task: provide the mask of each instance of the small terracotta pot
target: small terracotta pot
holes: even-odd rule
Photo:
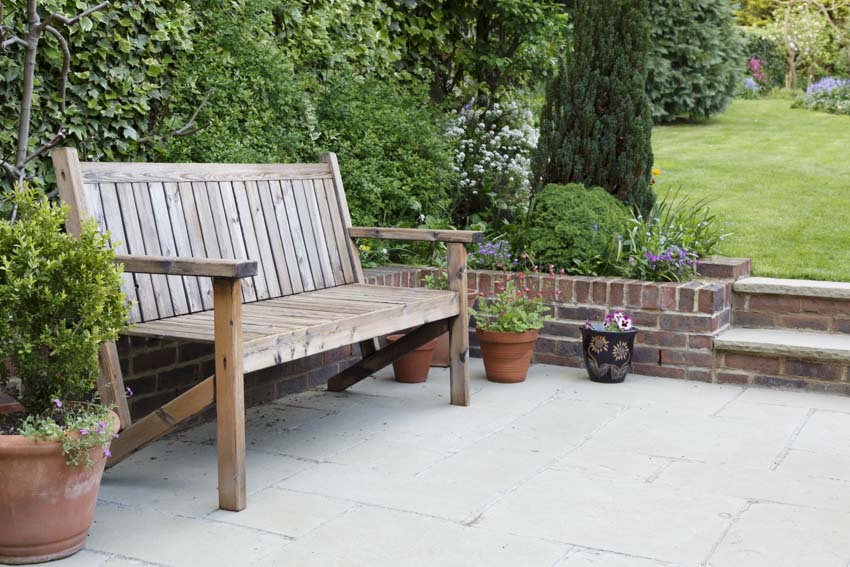
[[[436,343],[436,339],[406,354],[392,363],[396,381],[404,383],[421,383],[427,380],[431,364],[431,360]],[[387,336],[388,342],[394,342],[402,338],[405,335],[397,334]]]
[[[436,339],[436,346],[432,357],[431,366],[434,367],[441,367],[445,368],[450,366],[451,357],[450,356],[450,342],[448,333],[445,333]],[[468,293],[468,306],[471,308],[474,304],[478,296],[478,290],[470,290]]]
[[[534,345],[539,335],[539,330],[533,330],[520,333],[495,332],[485,331],[479,328],[476,331],[485,368],[486,376],[489,381],[501,383],[519,383],[525,380],[531,360]]]
[[[97,496],[106,460],[100,448],[93,448],[90,455],[94,463],[91,467],[67,465],[59,442],[37,441],[18,435],[2,435],[0,439],[0,533],[0,563],[13,564],[26,564],[53,560],[75,554],[85,543],[93,518]],[[110,431],[115,434],[119,427],[118,415],[110,411]]]

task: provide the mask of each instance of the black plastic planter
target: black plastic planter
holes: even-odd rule
[[[603,383],[618,383],[623,382],[631,368],[635,337],[638,330],[613,332],[595,328],[588,329],[582,325],[580,329],[582,334],[584,363],[591,381]]]

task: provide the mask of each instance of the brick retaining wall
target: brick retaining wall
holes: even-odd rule
[[[713,381],[712,334],[729,325],[731,310],[731,281],[749,271],[748,261],[725,259],[703,266],[713,276],[725,278],[683,283],[653,283],[619,279],[533,274],[524,281],[536,293],[540,293],[552,308],[555,319],[547,323],[537,344],[534,356],[535,362],[577,367],[582,365],[578,326],[586,319],[601,319],[606,310],[620,308],[632,314],[642,331],[638,336],[634,371],[648,375],[704,381]],[[214,365],[212,345],[122,336],[118,344],[126,385],[134,392],[129,402],[133,420],[142,417],[212,374]],[[253,406],[299,391],[324,384],[327,379],[356,360],[356,346],[343,348],[246,375],[246,405]],[[403,267],[388,267],[378,270],[366,270],[368,283],[398,287],[417,287],[432,270]],[[504,278],[504,273],[471,271],[468,287],[492,294],[494,281]],[[478,356],[477,347],[472,333],[471,355]]]

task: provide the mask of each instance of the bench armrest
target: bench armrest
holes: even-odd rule
[[[445,230],[398,228],[354,227],[349,229],[349,236],[353,238],[368,238],[392,240],[421,241],[456,243],[475,243],[483,241],[483,232],[477,231]]]
[[[256,275],[258,271],[257,261],[248,260],[212,259],[203,258],[124,255],[116,254],[114,262],[123,264],[126,272],[174,275],[229,278],[242,278]]]

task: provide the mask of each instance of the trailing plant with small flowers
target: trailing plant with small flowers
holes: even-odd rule
[[[62,451],[68,465],[73,466],[81,465],[92,466],[94,462],[91,455],[93,449],[97,449],[106,457],[112,456],[109,448],[111,441],[119,435],[112,431],[117,429],[117,424],[111,422],[116,418],[107,407],[99,404],[71,403],[66,404],[58,399],[53,399],[54,407],[45,414],[27,416],[19,427],[19,434],[41,441],[55,441],[61,443]]]
[[[496,286],[497,292],[490,297],[483,296],[477,309],[469,309],[476,320],[477,327],[485,331],[494,332],[519,333],[542,328],[546,320],[550,319],[548,307],[543,304],[543,299],[539,296],[531,297],[528,288],[518,287],[514,280],[508,280],[504,284],[497,282]],[[524,280],[524,272],[517,275],[519,281]]]
[[[512,253],[511,246],[508,240],[504,239],[497,239],[495,240],[487,240],[478,244],[476,249],[469,255],[468,261],[470,268],[475,269],[507,271],[511,271],[515,269],[519,266],[519,258]]]

